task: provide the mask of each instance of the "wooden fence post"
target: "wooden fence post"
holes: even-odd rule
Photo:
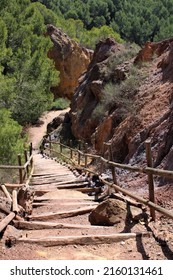
[[[33,151],[32,143],[31,141],[29,148],[29,153],[31,157],[32,154],[32,149]]]
[[[70,157],[72,160],[73,156],[73,152],[72,147],[73,147],[72,143],[73,144],[71,139],[69,143],[70,145],[70,149],[71,147],[70,152]]]
[[[88,150],[88,143],[85,143],[85,168],[87,168],[88,160],[88,156],[86,154]]]
[[[61,144],[61,139],[59,145],[60,143],[60,152],[62,155],[63,150],[63,146]]]
[[[28,160],[28,157],[27,150],[24,150],[25,164]],[[27,164],[26,168],[27,174],[27,178],[29,174],[29,166]]]
[[[33,148],[32,143],[31,141],[29,148],[29,152],[30,158],[32,156]],[[33,157],[31,160],[31,169],[33,166]]]
[[[113,181],[116,185],[117,184],[117,180],[115,170],[115,166],[112,165],[111,168]],[[113,162],[114,160],[113,159],[113,155],[112,146],[109,142],[109,144],[107,144],[109,148],[109,160]]]
[[[17,200],[17,192],[18,191],[14,190],[12,192],[12,200],[13,204],[12,202],[12,208],[13,212],[17,213],[19,210]]]
[[[151,148],[151,140],[149,139],[145,141],[146,152],[147,166],[149,167],[153,167],[152,157]],[[154,185],[153,174],[148,174],[149,193],[149,200],[154,203],[155,201],[154,189]],[[150,208],[150,214],[152,218],[153,221],[155,221],[155,210],[154,208]]]
[[[105,142],[103,142],[101,154],[101,157],[104,157],[105,149]],[[103,161],[101,161],[100,172],[101,175],[103,172],[103,168],[104,164]]]
[[[78,144],[78,165],[80,165],[81,159],[81,155],[79,151],[81,150],[81,141],[79,139]]]
[[[49,156],[51,156],[51,151],[52,147],[51,140],[51,135],[49,135]]]
[[[23,183],[22,170],[23,169],[19,169],[19,183],[22,184]],[[22,155],[18,154],[18,165],[21,166],[22,166],[21,156]]]

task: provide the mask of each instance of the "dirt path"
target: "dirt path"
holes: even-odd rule
[[[46,133],[47,124],[51,122],[54,118],[58,116],[62,113],[67,112],[69,111],[69,107],[68,109],[66,109],[58,111],[52,111],[44,113],[40,119],[40,125],[37,125],[29,127],[28,130],[29,142],[32,142],[33,146],[34,149],[38,149],[39,145],[40,142],[42,138]]]

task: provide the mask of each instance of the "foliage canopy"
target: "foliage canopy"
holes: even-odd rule
[[[146,41],[151,41],[160,40],[172,36],[173,22],[173,0],[145,0],[147,1],[139,0],[84,0],[38,0],[42,3],[57,13],[63,15],[65,19],[71,18],[75,20],[81,20],[86,28],[90,30],[94,27],[100,27],[104,25],[111,26],[115,32],[118,32],[123,39],[142,45]]]

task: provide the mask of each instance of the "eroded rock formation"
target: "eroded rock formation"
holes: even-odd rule
[[[173,85],[172,81],[173,55],[173,39],[165,40],[158,43],[147,43],[139,53],[136,59],[134,58],[132,63],[138,63],[142,61],[150,61],[144,71],[147,71],[147,76],[140,86],[133,100],[135,106],[134,111],[126,117],[122,119],[122,106],[117,105],[105,109],[104,115],[99,111],[100,117],[94,117],[95,111],[99,104],[104,95],[104,85],[109,81],[116,84],[126,79],[126,73],[129,61],[114,68],[109,75],[105,74],[105,70],[110,61],[110,58],[113,54],[116,61],[116,54],[122,51],[122,46],[110,39],[101,42],[97,45],[91,62],[86,73],[80,79],[79,84],[72,101],[70,114],[72,123],[72,131],[76,138],[82,139],[92,144],[98,153],[101,153],[102,147],[104,141],[112,143],[114,159],[120,162],[143,163],[146,161],[144,141],[149,137],[152,139],[153,159],[155,166],[164,166],[173,170],[172,164],[170,164],[170,157],[172,153],[172,107]]]
[[[102,98],[104,86],[108,78],[104,73],[103,69],[107,67],[108,58],[113,54],[119,53],[124,47],[117,43],[112,39],[109,38],[104,41],[99,42],[96,46],[96,49],[93,56],[93,59],[89,65],[86,73],[81,77],[79,81],[79,85],[72,100],[71,107],[70,115],[72,122],[72,131],[75,137],[82,139],[91,143],[91,141],[96,148],[101,150],[102,142],[110,139],[111,132],[113,127],[113,122],[111,117],[106,118],[101,121],[100,117],[97,118],[94,111]],[[97,142],[97,138],[102,139]]]
[[[46,35],[50,36],[51,40],[53,43],[53,47],[48,51],[48,56],[55,61],[55,65],[56,69],[60,72],[60,84],[52,88],[53,94],[54,92],[55,97],[64,96],[71,98],[78,83],[79,76],[85,71],[87,67],[91,60],[93,52],[81,46],[73,40],[68,37],[67,35],[57,28],[52,25],[47,25],[47,31]]]
[[[119,64],[115,62],[114,67],[110,67],[110,61],[116,62],[120,53],[124,50],[122,45],[117,44],[113,39],[109,39],[102,41],[97,44],[92,60],[88,67],[87,71],[80,77],[78,86],[72,99],[70,114],[72,132],[75,137],[90,143],[97,153],[101,154],[104,141],[112,144],[113,157],[115,161],[135,164],[146,165],[145,142],[146,138],[151,138],[152,153],[154,166],[163,168],[173,170],[173,166],[171,161],[173,150],[173,113],[172,109],[173,95],[173,38],[156,43],[147,43],[137,56],[130,60]],[[140,63],[140,71],[147,74],[135,93],[132,97],[132,108],[129,108],[129,114],[124,114],[124,106],[123,102],[108,102],[109,106],[100,106],[100,104],[104,105],[110,97],[104,90],[105,85],[110,82],[114,85],[120,84],[128,78],[130,66]],[[159,179],[160,185],[169,181],[166,179]],[[141,65],[141,61],[148,61],[147,65]]]

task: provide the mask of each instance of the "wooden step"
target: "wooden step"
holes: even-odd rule
[[[69,236],[65,236],[59,237],[61,236],[55,236],[44,238],[20,238],[15,241],[18,243],[22,242],[29,243],[34,243],[48,247],[52,246],[73,245],[77,245],[106,244],[114,243],[123,241],[131,238],[136,239],[139,237],[145,236],[150,237],[150,235],[151,234],[143,232],[145,233],[120,233],[105,235],[91,235]]]
[[[15,221],[14,223],[17,228],[19,229],[32,230],[49,229],[98,229],[102,228],[106,229],[108,227],[104,226],[93,226],[89,224],[89,225],[74,224],[64,223],[47,222],[35,221]]]
[[[65,218],[74,216],[81,215],[91,212],[96,206],[88,206],[90,207],[86,207],[73,210],[65,211],[61,211],[54,213],[53,212],[37,215],[31,215],[27,217],[30,220],[47,220],[55,218]]]

